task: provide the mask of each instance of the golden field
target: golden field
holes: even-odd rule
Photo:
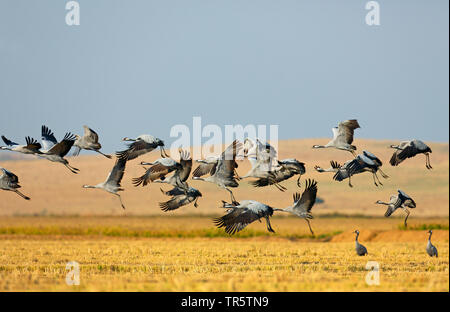
[[[401,219],[365,218],[317,218],[311,222],[317,234],[315,238],[311,237],[305,221],[301,219],[274,217],[272,223],[277,233],[269,234],[262,223],[253,224],[239,235],[232,237],[212,228],[210,217],[2,217],[0,221],[0,291],[449,291],[449,265],[448,218],[421,218],[412,220],[408,231],[401,229]],[[77,261],[80,265],[80,286],[69,286],[65,284],[66,264],[70,261]],[[367,261],[377,261],[380,266],[380,285],[367,285],[365,281]],[[427,237],[426,228],[434,228],[433,241],[439,251],[439,258],[430,258],[425,251]],[[357,257],[354,250],[354,235],[352,231],[356,228],[361,230],[360,241],[368,248],[369,256]]]
[[[280,158],[294,157],[306,163],[307,173],[302,179],[313,178],[318,181],[318,195],[325,203],[314,205],[312,225],[316,235],[312,237],[304,220],[276,214],[271,222],[276,234],[267,233],[264,223],[255,222],[233,237],[214,227],[211,219],[225,212],[219,206],[222,199],[229,200],[228,193],[208,183],[192,181],[191,185],[203,192],[198,209],[191,205],[169,213],[161,212],[157,203],[168,199],[158,190],[169,186],[159,184],[136,188],[131,185],[131,178],[144,173],[139,161],[152,161],[160,155],[157,151],[129,163],[124,177],[122,197],[127,209],[122,211],[116,197],[103,191],[81,189],[82,184],[96,184],[104,180],[113,165],[113,161],[93,154],[69,159],[70,163],[82,171],[76,176],[61,165],[42,160],[1,161],[1,165],[19,175],[23,193],[31,197],[32,201],[26,201],[11,192],[0,191],[0,291],[330,291],[449,291],[449,209],[449,144],[432,143],[431,163],[434,169],[430,171],[425,168],[425,157],[421,155],[394,168],[387,163],[393,150],[386,148],[392,141],[355,140],[360,152],[366,149],[376,154],[385,164],[382,169],[390,176],[379,188],[373,185],[371,174],[361,174],[351,179],[355,187],[349,188],[346,182],[332,181],[332,174],[314,172],[313,165],[328,167],[331,159],[342,163],[351,158],[351,153],[331,150],[312,150],[311,145],[325,143],[327,139],[283,141],[279,142]],[[274,188],[255,189],[243,180],[234,192],[237,199],[255,199],[275,207],[284,207],[292,203],[292,194],[298,189],[294,179],[283,183],[289,190],[283,193]],[[399,187],[415,199],[418,208],[412,209],[408,229],[402,228],[404,213],[398,210],[391,218],[383,218],[385,207],[373,204],[378,199],[386,201]],[[67,261],[77,261],[81,267],[80,286],[68,286],[65,282]],[[377,261],[380,266],[380,286],[370,286],[365,283],[366,261]],[[354,229],[361,230],[360,241],[368,248],[369,256],[357,257],[354,250]],[[439,252],[439,258],[430,258],[425,251],[428,229],[433,229],[433,242]],[[243,176],[249,168],[248,161],[239,162],[238,173]]]

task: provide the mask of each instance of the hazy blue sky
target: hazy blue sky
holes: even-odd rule
[[[98,131],[106,152],[122,148],[121,137],[149,133],[171,142],[169,131],[173,124],[192,124],[192,116],[201,116],[204,124],[279,124],[280,139],[331,136],[331,128],[341,120],[357,117],[362,127],[357,133],[357,137],[402,139],[417,138],[430,141],[448,141],[449,119],[449,21],[447,0],[419,1],[379,1],[381,26],[365,25],[366,1],[234,0],[168,0],[146,1],[80,0],[81,26],[67,26],[65,22],[65,0],[24,1],[16,0],[0,0],[0,133],[22,142],[27,134],[40,139],[40,125],[47,124],[60,139],[66,131],[81,132],[85,123]]]

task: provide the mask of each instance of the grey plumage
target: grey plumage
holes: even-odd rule
[[[147,163],[141,162],[141,164],[146,165],[153,165],[148,170],[147,168],[144,175],[140,177],[132,179],[134,186],[142,185],[143,186],[147,185],[149,182],[162,183],[166,183],[171,185],[175,187],[179,187],[184,185],[190,174],[192,166],[192,159],[188,151],[184,151],[180,149],[179,151],[180,155],[180,161],[178,162],[170,158],[164,158],[156,161],[152,163]],[[174,173],[171,176],[167,177],[167,175],[172,172]],[[187,187],[187,184],[184,186]]]
[[[356,234],[355,243],[355,250],[357,255],[360,256],[368,255],[368,253],[366,247],[359,243],[358,239],[359,235],[359,231],[357,230],[355,230],[354,233]]]
[[[330,161],[331,167],[326,169],[324,169],[317,165],[314,167],[316,171],[322,173],[326,172],[330,172],[334,173],[333,178],[333,180],[338,181],[342,181],[346,179],[349,179],[348,183],[350,187],[352,187],[351,180],[351,175],[350,175],[348,170],[347,169],[350,164],[353,160],[350,160],[341,165],[335,161]],[[363,172],[365,171],[363,170],[362,170],[358,172],[356,170],[352,172],[355,174]]]
[[[389,163],[393,166],[397,166],[407,158],[411,158],[419,154],[424,154],[426,157],[426,169],[432,169],[430,161],[430,154],[432,151],[430,147],[426,145],[423,141],[415,139],[416,140],[404,141],[400,142],[400,144],[396,145],[392,145],[389,147],[396,149],[392,156]]]
[[[5,169],[0,167],[0,189],[2,190],[15,192],[16,194],[20,196],[26,200],[30,200],[31,199],[27,196],[21,193],[18,189],[20,188],[18,176],[11,172]]]
[[[280,191],[284,191],[287,189],[278,183],[287,180],[295,175],[299,175],[297,182],[297,186],[300,187],[300,179],[302,175],[306,172],[305,164],[295,159],[284,159],[277,162],[279,166],[268,172],[268,177],[262,177],[255,181],[252,181],[250,184],[256,187],[262,187],[270,185],[275,185]]]
[[[429,256],[432,257],[438,257],[438,253],[437,249],[431,242],[432,230],[429,230],[428,233],[429,233],[429,237],[428,242],[426,248],[426,250]]]
[[[46,159],[50,161],[55,162],[61,163],[73,173],[78,174],[79,169],[70,166],[68,161],[64,158],[68,153],[72,147],[76,139],[74,135],[69,132],[65,134],[64,138],[58,143],[52,131],[47,127],[44,124],[41,129],[42,140],[42,144],[44,147],[44,151],[41,153],[34,153],[38,156]]]
[[[309,227],[311,234],[314,235],[314,233],[311,227],[309,219],[313,219],[311,212],[311,210],[316,201],[317,191],[317,183],[315,180],[307,179],[306,184],[304,192],[300,196],[300,193],[296,193],[292,196],[294,201],[293,205],[283,209],[274,209],[274,211],[279,211],[288,212],[293,214],[301,218],[305,219]]]
[[[366,150],[361,154],[357,155],[352,161],[350,161],[346,167],[347,173],[348,171],[349,176],[364,172],[368,172],[372,173],[373,179],[375,186],[378,186],[378,184],[383,185],[377,175],[379,171],[383,178],[387,179],[388,177],[381,169],[382,161],[373,154]]]
[[[229,187],[236,187],[239,185],[237,181],[235,169],[236,169],[235,162],[236,157],[237,153],[241,150],[243,144],[236,140],[230,145],[226,149],[217,160],[217,164],[215,164],[211,170],[211,175],[205,178],[199,177],[194,174],[192,179],[213,183],[229,192],[231,197],[231,201],[235,203],[235,199],[233,194]]]
[[[242,230],[249,224],[264,217],[266,221],[267,228],[269,232],[276,232],[271,228],[269,217],[273,215],[274,209],[271,207],[262,203],[252,200],[243,200],[239,202],[234,201],[234,202],[230,204],[226,202],[223,202],[223,208],[227,208],[228,210],[227,214],[221,217],[217,218],[213,220],[215,224],[218,228],[224,227],[226,233],[232,235]]]
[[[151,163],[141,162],[141,165],[151,165],[142,176],[132,179],[133,185],[136,187],[140,185],[145,186],[149,183],[159,181],[164,182],[166,178],[166,175],[172,172],[181,168],[181,164],[177,162],[171,158],[161,158]]]
[[[81,149],[90,150],[94,151],[110,159],[112,158],[111,155],[104,154],[100,150],[102,146],[99,142],[99,138],[97,133],[86,125],[83,125],[84,131],[84,132],[83,136],[75,135],[76,139],[74,143],[75,150],[73,154],[75,156],[79,155]]]
[[[4,136],[2,135],[1,137],[3,141],[7,146],[1,146],[0,149],[23,153],[24,154],[41,154],[40,150],[42,146],[41,145],[38,141],[33,138],[28,136],[25,138],[26,144],[27,145],[21,145],[12,141],[8,139]]]
[[[161,152],[161,157],[169,157],[164,149],[164,142],[160,139],[148,134],[143,134],[134,139],[126,137],[122,141],[129,141],[133,143],[128,144],[128,149],[121,151],[116,152],[116,156],[121,159],[131,160],[150,152],[159,147]]]
[[[125,209],[120,194],[117,193],[125,190],[121,186],[121,181],[123,177],[126,165],[127,160],[123,159],[117,158],[115,164],[105,181],[96,185],[83,185],[83,188],[88,188],[101,189],[115,195],[119,198],[122,208]]]
[[[361,127],[355,118],[351,120],[347,120],[339,123],[337,127],[332,128],[333,133],[333,137],[331,141],[330,141],[325,145],[314,145],[313,148],[334,148],[351,152],[354,156],[355,154],[356,146],[352,145],[353,142],[354,130]]]
[[[342,181],[348,178],[348,183],[350,187],[354,187],[351,182],[351,177],[354,175],[366,172],[372,173],[373,177],[374,184],[377,186],[382,184],[377,175],[379,171],[383,178],[389,178],[381,169],[382,163],[380,159],[373,154],[368,151],[363,151],[363,154],[358,154],[355,158],[344,163],[344,165],[341,165],[335,161],[331,161],[331,167],[327,169],[324,169],[318,166],[314,167],[316,171],[323,173],[324,172],[334,172],[333,180],[338,181]]]
[[[174,195],[169,201],[160,203],[161,210],[166,212],[174,210],[186,205],[194,201],[194,207],[198,207],[197,202],[198,197],[202,197],[201,192],[191,186],[190,188],[187,184],[182,187],[176,187],[170,191],[165,193]]]
[[[393,213],[399,208],[401,208],[405,211],[406,215],[404,222],[405,227],[407,227],[407,220],[410,214],[410,212],[408,208],[416,208],[416,204],[414,200],[408,195],[406,193],[399,189],[397,194],[390,197],[390,201],[388,202],[384,202],[380,200],[379,200],[375,203],[388,206],[386,211],[385,213],[385,217],[389,217]]]

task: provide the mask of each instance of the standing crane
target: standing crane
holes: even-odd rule
[[[429,237],[428,242],[426,248],[426,250],[429,256],[432,257],[438,257],[438,253],[437,249],[431,242],[432,230],[429,230],[428,233],[429,233]]]
[[[360,233],[359,230],[355,230],[354,233],[356,234],[355,243],[355,249],[358,256],[361,256],[368,255],[368,253],[366,247],[359,243],[358,238]]]

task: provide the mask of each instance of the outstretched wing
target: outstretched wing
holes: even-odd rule
[[[10,186],[15,188],[19,188],[18,184],[19,180],[18,181],[18,176],[11,172],[3,168],[0,168],[3,173],[2,179]],[[5,177],[7,178],[4,178]]]
[[[159,205],[162,211],[166,211],[164,212],[175,210],[181,207],[190,203],[195,200],[195,198],[187,195],[186,193],[179,195],[175,196],[171,199],[169,201],[160,203]]]
[[[27,148],[34,151],[35,152],[39,152],[39,149],[42,147],[40,143],[38,143],[38,141],[33,138],[27,136],[25,139],[27,144],[26,147]]]
[[[415,202],[411,197],[401,190],[399,188],[398,193],[398,197],[400,200],[402,205],[412,208],[414,208],[416,207],[416,203]]]
[[[181,158],[180,159],[181,169],[178,170],[179,177],[182,182],[185,182],[189,177],[192,167],[192,158],[190,157],[190,153],[186,151],[181,151],[180,154]]]
[[[221,155],[220,159],[221,158],[223,160],[234,160],[236,159],[236,155],[239,153],[243,146],[242,143],[237,140],[234,140],[225,150]]]
[[[132,181],[133,185],[136,187],[142,184],[142,186],[146,186],[149,182],[152,182],[158,179],[160,179],[164,180],[165,176],[168,172],[167,170],[163,171],[156,171],[152,170],[153,167],[146,169],[146,172],[141,176],[137,178],[133,178]]]
[[[304,191],[301,196],[301,198],[299,193],[294,194],[294,204],[293,209],[298,211],[299,213],[304,214],[309,213],[311,210],[316,201],[316,197],[318,189],[317,188],[317,181],[310,179],[309,178],[306,182],[306,186]]]
[[[331,166],[333,169],[337,169],[341,168],[341,166],[338,162],[331,160],[330,162]]]
[[[354,130],[360,127],[356,119],[352,119],[354,120],[350,120],[344,121],[339,123],[338,128],[337,138],[336,139],[345,143],[351,144],[353,142]]]
[[[234,207],[225,215],[221,217],[217,218],[213,220],[215,224],[218,228],[225,227],[225,232],[231,235],[235,234],[243,229],[249,224],[261,218],[258,214],[247,208],[240,208]]]
[[[56,144],[47,152],[48,154],[59,155],[60,157],[64,157],[70,150],[74,143],[76,139],[74,135],[70,133],[66,133],[62,141]]]
[[[128,149],[123,151],[116,152],[116,156],[119,158],[123,159],[130,160],[137,158],[139,156],[151,151],[157,147],[157,145],[148,143],[143,140],[138,140],[130,144],[128,144]]]
[[[362,154],[361,154],[356,157],[356,158],[349,162],[347,166],[346,165],[346,169],[349,175],[352,175],[357,174],[363,172],[366,168],[370,168],[375,169],[378,167],[374,161],[368,157]]]
[[[90,142],[94,143],[98,143],[98,135],[95,131],[88,127],[88,126],[85,125],[83,126],[84,130],[84,137],[88,138]]]
[[[390,163],[392,166],[396,166],[401,163],[405,159],[413,157],[418,154],[417,150],[413,145],[409,144],[409,145],[405,147],[401,150],[396,150],[393,154],[391,158]]]
[[[127,161],[123,159],[117,158],[114,166],[108,176],[105,183],[120,187],[120,184],[123,177]]]
[[[5,144],[9,146],[18,145],[19,145],[19,144],[12,141],[11,141],[4,136],[2,135],[1,137]]]
[[[216,163],[201,163],[193,172],[193,177],[200,177],[207,174],[213,175],[215,171],[217,165],[217,161]]]
[[[43,125],[42,124],[41,131],[41,136],[42,144],[45,150],[48,151],[56,144],[58,143],[53,133],[47,126]]]

